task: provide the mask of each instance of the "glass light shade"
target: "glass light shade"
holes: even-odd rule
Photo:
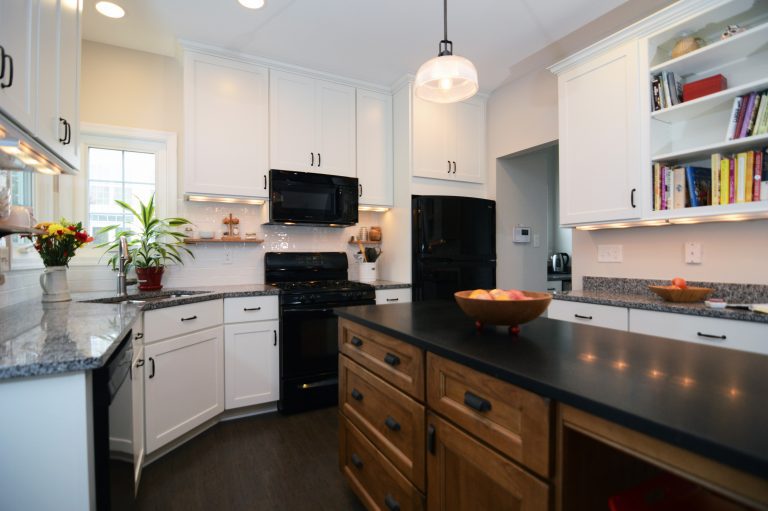
[[[99,1],[95,6],[96,10],[103,15],[111,18],[118,19],[124,17],[125,13],[124,9],[118,5],[112,2],[106,1]]]
[[[423,64],[418,70],[415,81],[415,89],[417,96],[425,100],[440,103],[449,103],[458,102],[472,97],[479,90],[477,71],[471,61],[458,55],[445,55],[433,58]]]
[[[247,8],[252,9],[258,9],[263,7],[265,3],[265,0],[238,0],[241,5]]]

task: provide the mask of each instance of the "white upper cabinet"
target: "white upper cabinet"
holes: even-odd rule
[[[268,194],[267,178],[269,169],[268,148],[268,104],[269,68],[233,60],[189,52],[184,56],[184,101],[185,131],[184,192],[190,194],[198,194],[266,198]]]
[[[457,104],[437,104],[422,100],[414,94],[413,103],[413,176],[479,183],[484,183],[485,119],[485,101],[480,98],[473,98]]]
[[[640,103],[638,81],[638,42],[633,40],[573,67],[558,76],[559,117],[560,223],[566,225],[640,218],[640,174],[643,167],[640,156]]]
[[[82,2],[77,0],[64,1],[50,0],[40,0],[39,11],[39,36],[37,48],[37,130],[38,138],[73,167],[79,167],[80,161],[79,134],[79,99],[81,12]]]
[[[38,0],[0,0],[0,108],[17,122],[31,131],[35,131],[34,63],[34,51],[36,47],[36,26],[38,7]]]
[[[357,89],[357,175],[359,182],[359,202],[364,205],[379,206],[393,206],[393,154],[392,95]]]
[[[355,124],[355,87],[348,86],[295,74],[272,70],[270,76],[270,167],[276,169],[322,173],[352,177],[356,175]]]

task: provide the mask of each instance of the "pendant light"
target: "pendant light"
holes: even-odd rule
[[[415,81],[415,89],[417,96],[428,101],[439,103],[449,103],[458,102],[472,97],[478,90],[478,79],[476,69],[470,60],[457,55],[453,55],[452,41],[447,39],[447,0],[444,0],[444,39],[440,41],[438,56],[427,61],[418,70]]]

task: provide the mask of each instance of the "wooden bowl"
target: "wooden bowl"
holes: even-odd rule
[[[525,295],[534,299],[530,300],[482,300],[468,297],[472,290],[454,292],[455,299],[464,313],[481,324],[507,325],[514,326],[531,321],[539,316],[546,310],[552,299],[551,294],[543,292],[521,291]]]
[[[670,286],[648,286],[649,290],[661,297],[666,301],[686,303],[703,301],[707,296],[713,292],[712,288],[694,287],[678,288]]]

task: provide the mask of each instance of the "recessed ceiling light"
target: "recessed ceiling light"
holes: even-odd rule
[[[124,9],[118,5],[114,3],[107,1],[98,1],[95,6],[96,10],[103,15],[108,17],[118,19],[124,17],[125,13]]]
[[[241,5],[247,8],[252,9],[257,9],[262,8],[265,4],[265,0],[238,0]]]

